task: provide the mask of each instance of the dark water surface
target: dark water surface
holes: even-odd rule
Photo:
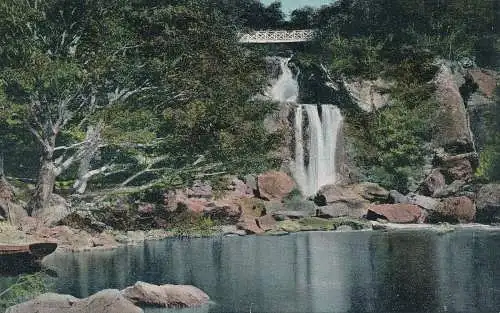
[[[323,312],[361,313],[366,312],[387,313],[392,312],[411,313],[452,312],[475,313],[500,312],[500,232],[464,230],[445,234],[418,231],[398,232],[310,232],[278,237],[259,236],[194,239],[170,239],[106,252],[60,253],[50,256],[45,262],[57,271],[59,277],[54,285],[58,292],[84,297],[106,288],[123,288],[140,280],[156,284],[192,284],[204,290],[215,303],[201,311],[218,312]]]

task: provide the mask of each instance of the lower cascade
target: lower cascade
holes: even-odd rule
[[[339,109],[335,106],[328,104],[296,104],[299,97],[299,89],[297,79],[298,74],[294,75],[288,65],[290,58],[276,58],[279,64],[281,72],[278,78],[272,85],[269,91],[269,95],[272,99],[281,103],[291,103],[294,107],[294,120],[293,124],[295,142],[294,157],[291,166],[292,175],[304,196],[313,196],[322,185],[333,184],[337,181],[336,160],[337,140],[342,122],[342,117]]]
[[[302,192],[307,196],[313,195],[322,185],[333,184],[337,181],[336,164],[335,159],[338,133],[342,122],[342,117],[338,108],[332,105],[322,105],[300,104],[296,106],[294,122],[295,154],[292,168],[292,172],[295,179]],[[307,127],[303,127],[307,119]]]

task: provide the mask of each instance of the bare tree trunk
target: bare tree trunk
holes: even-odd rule
[[[42,155],[41,165],[39,174],[34,195],[29,206],[29,213],[30,215],[43,209],[48,207],[52,198],[57,174],[56,173],[56,167],[53,160]]]

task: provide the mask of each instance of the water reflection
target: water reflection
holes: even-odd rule
[[[304,233],[282,237],[235,237],[148,242],[142,246],[122,248],[116,251],[57,254],[46,260],[47,264],[57,269],[59,278],[57,284],[58,291],[83,297],[105,288],[123,288],[140,280],[155,283],[193,284],[207,292],[215,303],[209,307],[210,312],[385,312],[468,312],[498,312],[500,305],[500,280],[496,274],[500,272],[499,251],[496,247],[500,234],[484,232],[464,231],[442,235],[424,232],[375,233],[371,232],[330,233],[324,232]]]

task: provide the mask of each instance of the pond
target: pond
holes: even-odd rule
[[[148,242],[140,246],[130,246],[111,251],[94,251],[78,253],[58,253],[48,257],[45,263],[59,273],[54,287],[59,292],[84,297],[106,288],[124,288],[139,280],[157,284],[192,284],[204,290],[214,302],[208,307],[188,312],[340,312],[344,313],[383,312],[418,313],[443,312],[500,312],[500,232],[465,230],[443,234],[425,231],[374,232],[311,232],[280,236],[261,236],[176,239]]]

